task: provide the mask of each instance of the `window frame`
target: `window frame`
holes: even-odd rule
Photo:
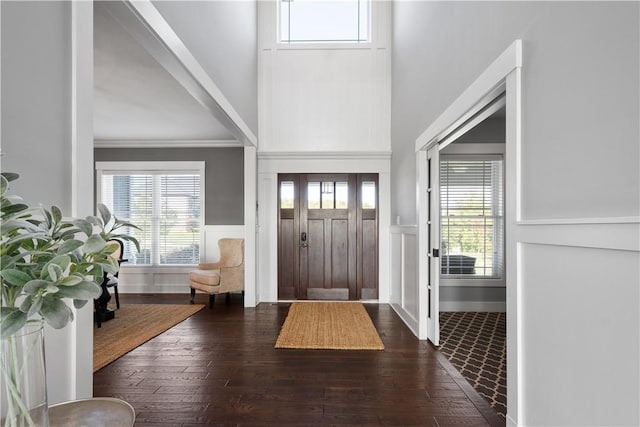
[[[483,161],[500,160],[502,163],[502,203],[503,207],[502,218],[502,268],[497,276],[479,276],[464,274],[440,274],[440,286],[463,286],[486,287],[505,287],[506,283],[505,279],[506,271],[506,222],[505,218],[506,196],[505,159],[503,154],[440,154],[440,163],[448,161]],[[442,206],[440,202],[441,229],[442,234]]]
[[[374,28],[376,8],[376,0],[363,0],[369,2],[368,25],[368,36],[366,41],[344,40],[333,40],[287,41],[281,39],[282,16],[281,15],[281,4],[284,0],[275,0],[276,8],[275,15],[276,19],[275,32],[275,40],[277,49],[291,50],[310,49],[369,49],[373,46],[374,38]]]
[[[198,174],[200,178],[200,211],[199,226],[200,228],[199,239],[200,250],[202,251],[204,241],[203,236],[204,231],[205,205],[205,197],[206,193],[205,186],[205,181],[206,163],[203,161],[100,161],[95,163],[96,176],[95,185],[96,205],[102,202],[102,175],[133,174],[131,173],[162,175],[164,171],[167,174],[177,174],[181,173],[190,174]],[[191,268],[199,264],[150,264],[128,265],[125,263],[120,267],[128,270],[141,269],[148,271],[154,269],[169,271],[184,268]]]

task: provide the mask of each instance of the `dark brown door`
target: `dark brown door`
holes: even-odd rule
[[[377,235],[377,174],[280,174],[279,181],[278,291],[280,299],[315,299],[352,300],[377,298],[377,256],[378,252]]]

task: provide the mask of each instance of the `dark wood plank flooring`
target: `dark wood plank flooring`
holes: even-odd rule
[[[136,426],[188,427],[208,425],[233,426],[329,425],[370,426],[505,426],[495,413],[440,353],[429,344],[418,340],[388,305],[365,305],[386,347],[384,351],[286,350],[272,348],[290,304],[261,304],[256,308],[243,309],[240,295],[235,295],[228,306],[221,297],[212,310],[205,308],[187,320],[143,345],[94,374],[94,395],[122,398],[132,404],[137,412]],[[121,295],[121,303],[187,303],[186,295]],[[196,301],[205,303],[205,297],[198,295]]]

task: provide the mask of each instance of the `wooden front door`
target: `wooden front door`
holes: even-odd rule
[[[319,299],[342,300],[377,299],[378,267],[377,174],[280,174],[279,179],[279,231],[278,254],[278,290],[280,299]]]

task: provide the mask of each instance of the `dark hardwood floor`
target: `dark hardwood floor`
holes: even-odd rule
[[[234,295],[229,306],[220,298],[212,310],[205,308],[187,320],[143,345],[94,374],[94,395],[122,398],[132,404],[137,412],[136,426],[184,427],[210,425],[231,426],[331,425],[404,426],[505,426],[495,413],[440,353],[429,344],[418,340],[388,305],[365,305],[386,347],[384,351],[287,350],[273,347],[290,304],[261,304],[256,308],[243,309],[240,295]],[[187,303],[189,297],[185,295],[121,295],[121,303]],[[196,301],[205,303],[205,296],[198,295]]]

